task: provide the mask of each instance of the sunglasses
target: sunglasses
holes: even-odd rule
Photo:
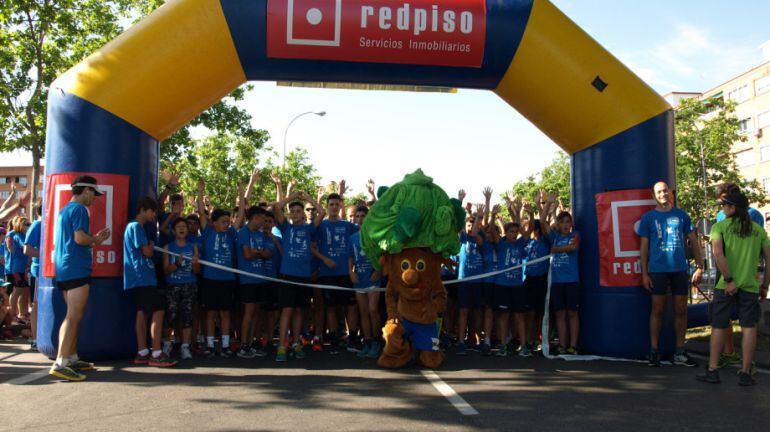
[[[307,212],[311,212],[315,211],[315,208],[306,208],[305,211]]]

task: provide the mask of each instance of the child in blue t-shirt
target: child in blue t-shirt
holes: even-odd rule
[[[196,275],[200,270],[198,245],[188,241],[188,226],[185,219],[178,217],[169,224],[169,230],[174,234],[174,238],[164,248],[169,252],[178,255],[163,254],[163,270],[166,275],[167,323],[167,338],[165,344],[170,344],[170,333],[174,327],[177,316],[181,319],[182,335],[182,343],[180,351],[180,356],[182,360],[193,359],[190,347],[194,317],[194,306],[197,299],[197,279]],[[170,346],[164,346],[164,351],[170,352]]]
[[[498,328],[501,335],[506,335],[509,327],[509,319],[511,310],[514,316],[514,335],[521,343],[520,355],[527,357],[531,355],[526,344],[527,338],[524,315],[528,311],[529,307],[523,285],[523,278],[524,268],[520,267],[497,275],[495,282],[494,304],[498,312]],[[527,237],[520,234],[520,224],[516,222],[509,222],[504,225],[504,236],[497,245],[497,252],[498,266],[500,270],[522,265],[526,257],[526,247]],[[503,345],[498,351],[498,355],[507,354]]]
[[[139,199],[137,206],[138,210],[135,220],[127,225],[124,234],[124,289],[133,291],[137,310],[136,321],[137,352],[134,363],[162,367],[173,366],[177,363],[161,350],[163,322],[165,311],[165,299],[158,288],[155,266],[153,262],[154,248],[154,243],[148,240],[145,232],[144,225],[155,220],[157,208],[157,202],[149,196]],[[152,353],[147,347],[147,319],[151,319]]]
[[[524,287],[527,294],[527,300],[531,309],[526,313],[529,339],[534,350],[534,344],[538,341],[541,330],[541,325],[545,310],[545,303],[548,286],[547,276],[550,262],[546,260],[531,264],[529,263],[549,255],[551,248],[540,221],[530,218],[532,226],[529,239],[526,246],[527,262],[525,273]]]
[[[557,215],[554,229],[547,225],[544,219],[546,212],[544,211],[541,220],[542,227],[548,238],[553,256],[552,280],[550,300],[551,306],[555,313],[557,329],[559,337],[559,346],[556,351],[557,355],[562,353],[571,354],[576,354],[578,341],[579,329],[580,280],[578,270],[578,253],[580,242],[580,237],[578,233],[572,230],[573,224],[572,217],[569,212],[563,211]],[[549,203],[553,205],[550,196]]]
[[[11,224],[12,229],[8,234],[5,241],[7,249],[6,258],[6,277],[7,281],[13,284],[14,289],[10,296],[11,306],[11,312],[18,322],[25,324],[28,318],[26,301],[29,297],[28,283],[26,277],[27,257],[24,253],[23,248],[23,243],[26,232],[30,225],[26,218],[18,216],[12,219]]]
[[[295,191],[277,203],[274,208],[274,214],[276,222],[281,234],[283,251],[280,271],[284,280],[300,283],[310,283],[312,255],[311,248],[316,240],[317,229],[325,215],[325,210],[308,193]],[[293,335],[301,335],[303,320],[303,308],[309,307],[312,291],[307,287],[291,284],[287,284],[280,289],[278,301],[281,312],[279,327],[279,339],[280,343],[275,361],[284,362],[287,358],[286,342],[288,333],[289,321],[293,322]],[[302,200],[311,204],[319,211],[312,223],[307,223]],[[295,358],[304,358],[305,354],[297,338],[292,347]],[[289,216],[288,221],[284,213],[284,207],[289,204]]]
[[[481,274],[484,270],[484,263],[482,249],[484,241],[483,236],[480,231],[482,220],[482,211],[480,207],[476,214],[466,219],[466,229],[460,233],[460,239],[461,247],[459,257],[459,273],[458,300],[459,314],[458,318],[459,342],[456,348],[456,355],[466,355],[466,346],[465,337],[468,327],[468,317],[471,309],[477,309],[487,306],[483,295],[484,283],[479,279],[462,283],[462,279]],[[476,314],[474,329],[480,332],[481,322],[481,315]],[[478,343],[477,334],[468,334],[469,342],[474,345]]]
[[[381,292],[375,291],[373,292],[356,292],[356,301],[358,305],[362,331],[364,335],[364,345],[362,350],[356,355],[360,358],[375,358],[379,357],[381,346],[381,319],[379,309],[379,304]],[[362,249],[360,239],[360,230],[350,236],[348,244],[349,248],[349,262],[348,266],[350,279],[355,288],[363,288],[380,287],[380,271],[375,271],[371,262]],[[360,227],[368,213],[368,209],[365,205],[361,205],[356,208],[354,215],[354,223]]]

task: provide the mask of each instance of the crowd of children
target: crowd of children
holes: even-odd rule
[[[138,351],[133,362],[163,367],[176,365],[175,345],[181,360],[192,359],[193,355],[252,358],[273,355],[277,362],[306,358],[306,349],[336,354],[345,349],[362,357],[377,358],[382,347],[381,332],[384,316],[381,287],[386,283],[360,248],[359,228],[376,199],[372,180],[367,184],[371,200],[345,207],[346,182],[341,181],[337,191],[315,197],[301,191],[286,191],[276,175],[277,202],[252,202],[253,183],[239,188],[237,207],[231,211],[207,206],[205,182],[198,185],[195,213],[183,215],[184,197],[172,193],[177,179],[173,177],[159,199],[169,203],[162,210],[150,196],[139,200],[135,220],[128,224],[124,237],[124,287],[133,292],[137,309],[136,331]],[[554,253],[551,304],[558,333],[557,353],[575,353],[578,342],[579,276],[576,268],[580,236],[572,230],[572,217],[560,207],[555,195],[542,192],[534,205],[506,195],[507,218],[503,219],[500,205],[491,206],[492,189],[486,188],[484,204],[466,204],[466,227],[460,235],[461,251],[441,274],[449,293],[448,309],[443,316],[442,346],[463,356],[471,349],[486,355],[530,357],[543,345],[540,328],[546,309],[548,259],[534,261]],[[466,193],[461,190],[457,198],[463,201]],[[485,278],[465,279],[489,273]]]

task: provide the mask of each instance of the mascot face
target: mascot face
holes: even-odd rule
[[[397,254],[382,255],[383,272],[388,278],[388,285],[396,287],[400,295],[411,301],[420,301],[430,294],[431,290],[441,283],[440,274],[441,256],[426,249],[418,248],[408,248]]]

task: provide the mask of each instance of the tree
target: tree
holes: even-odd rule
[[[515,183],[512,189],[513,194],[534,204],[538,200],[540,188],[557,194],[558,199],[562,202],[565,207],[569,207],[571,196],[570,169],[570,163],[569,158],[563,151],[559,151],[549,165],[540,172]],[[500,196],[504,198],[504,194]]]
[[[40,161],[43,156],[46,137],[46,112],[49,85],[55,78],[120,33],[119,16],[125,5],[124,1],[86,0],[3,0],[0,4],[0,151],[6,152],[21,149],[32,153],[31,205],[36,202],[40,168]]]
[[[718,98],[703,100],[693,98],[682,101],[675,115],[675,141],[677,186],[676,191],[677,205],[689,214],[694,222],[704,219],[713,220],[718,210],[714,203],[716,199],[716,186],[728,182],[736,183],[747,196],[750,202],[760,205],[765,204],[765,192],[757,181],[742,178],[736,166],[735,157],[731,150],[734,142],[743,142],[747,139],[739,133],[739,120],[734,114],[735,103]],[[705,178],[704,183],[703,168],[705,164]]]

